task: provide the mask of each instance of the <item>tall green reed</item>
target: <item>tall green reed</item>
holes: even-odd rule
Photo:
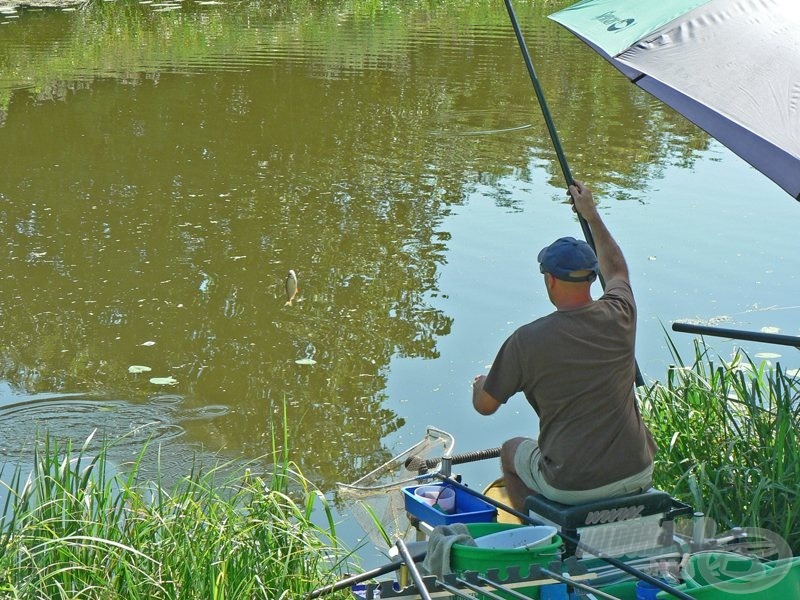
[[[0,523],[0,596],[13,598],[184,599],[296,598],[335,579],[346,553],[336,544],[332,513],[327,501],[286,459],[274,464],[272,475],[256,474],[251,467],[223,463],[207,470],[192,464],[189,474],[168,490],[160,481],[138,481],[143,451],[124,473],[111,471],[105,443],[96,455],[89,455],[90,439],[79,449],[46,436],[37,449],[33,470],[27,478],[18,466],[6,486],[9,492]],[[313,523],[313,513],[319,509],[326,516],[327,528]]]
[[[683,363],[674,344],[671,349],[677,365],[669,369],[665,383],[656,382],[646,390],[642,398],[643,415],[659,446],[654,473],[654,484],[689,502],[723,527],[744,526],[764,528],[780,535],[797,554],[800,548],[800,379],[785,373],[779,363],[774,367],[765,362],[757,364],[739,350],[730,361],[715,362],[704,342],[696,341],[694,361],[688,365]]]

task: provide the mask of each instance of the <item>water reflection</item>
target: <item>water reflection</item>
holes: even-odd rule
[[[336,480],[351,481],[390,456],[382,441],[405,424],[402,416],[386,407],[386,382],[392,357],[437,358],[437,340],[450,333],[454,319],[432,303],[451,235],[441,227],[453,207],[481,188],[499,205],[519,209],[520,195],[510,193],[515,181],[533,181],[533,167],[545,165],[551,183],[561,178],[502,7],[480,2],[432,8],[388,4],[375,12],[344,3],[326,3],[308,12],[277,2],[262,6],[192,7],[155,16],[145,8],[94,7],[79,14],[28,13],[3,30],[0,148],[0,231],[6,241],[6,260],[0,263],[0,301],[5,335],[0,376],[24,393],[95,392],[121,401],[66,404],[64,427],[92,426],[96,418],[129,432],[157,391],[148,378],[127,372],[130,365],[149,366],[154,376],[176,378],[175,393],[212,412],[213,419],[164,421],[163,434],[192,430],[208,450],[259,457],[287,437],[293,459],[324,489]],[[666,164],[689,160],[706,138],[614,78],[543,18],[554,6],[528,5],[520,15],[567,150],[583,178],[628,190],[632,196]],[[294,306],[284,306],[283,281],[288,268],[297,271],[301,290]],[[54,411],[42,402],[40,419]],[[296,364],[302,358],[314,358],[316,365]]]

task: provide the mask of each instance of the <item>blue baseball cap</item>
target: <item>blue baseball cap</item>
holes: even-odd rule
[[[540,272],[549,273],[558,279],[570,282],[591,282],[595,280],[599,270],[597,257],[590,245],[584,241],[569,237],[561,237],[539,252],[537,259],[540,264]],[[577,271],[590,271],[590,273],[580,276],[570,275]]]

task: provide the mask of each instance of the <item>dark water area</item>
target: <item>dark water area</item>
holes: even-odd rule
[[[85,437],[96,427],[113,437],[146,430],[175,452],[169,467],[179,474],[194,450],[227,459],[254,459],[288,442],[292,459],[323,492],[360,476],[418,438],[429,423],[455,433],[460,451],[491,447],[514,434],[535,433],[536,423],[523,402],[487,421],[470,411],[468,382],[491,362],[500,343],[514,328],[550,309],[533,260],[538,249],[561,235],[581,235],[564,198],[563,180],[502,2],[387,2],[121,4],[100,2],[80,11],[5,11],[0,14],[0,220],[4,252],[0,267],[0,380],[0,459],[13,460],[29,451],[38,432]],[[674,319],[798,335],[796,203],[685,120],[632,86],[545,16],[567,2],[519,2],[516,9],[574,175],[590,184],[629,260],[640,310],[639,362],[648,380],[662,378],[671,358],[663,329]],[[299,276],[299,296],[285,306],[284,280],[290,268]],[[492,479],[497,466],[465,467],[477,481]],[[775,360],[774,349],[752,346],[753,355]],[[795,350],[781,359],[797,368]],[[720,342],[720,354],[730,355],[732,344]],[[675,343],[690,350],[691,337]]]

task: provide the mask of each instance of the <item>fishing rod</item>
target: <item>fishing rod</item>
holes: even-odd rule
[[[576,545],[586,552],[635,577],[657,587],[682,600],[694,600],[691,596],[673,587],[669,584],[600,551],[590,547],[562,531],[559,535],[563,540]],[[531,525],[544,525],[541,521],[533,518],[528,515],[492,498],[439,473],[433,473],[434,476],[459,490],[472,495],[516,517],[522,521]]]
[[[568,187],[574,185],[574,181],[552,117],[527,47],[510,0],[505,0],[505,5],[529,74],[538,101],[566,183]],[[580,212],[576,211],[579,223],[586,241],[596,253],[596,247],[590,227]],[[644,381],[637,362],[635,362],[635,382],[637,387],[644,386]],[[602,287],[606,288],[602,273],[599,273],[599,279]]]
[[[702,335],[706,335],[736,339],[740,340],[760,342],[778,345],[782,345],[794,347],[800,350],[800,337],[794,336],[756,332],[743,331],[726,328],[722,328],[690,324],[677,322],[672,324],[672,330],[677,332],[692,333]]]
[[[395,545],[399,552],[399,553],[407,567],[409,572],[422,600],[431,600],[431,597],[423,581],[423,579],[408,548],[402,539],[397,539]]]
[[[394,561],[356,575],[349,576],[334,583],[317,589],[309,593],[305,598],[309,600],[362,583],[371,579],[397,571],[401,567],[403,563],[399,561]],[[411,563],[421,562],[426,557],[426,551],[407,557],[402,557],[407,567],[411,561]]]
[[[510,0],[505,0],[505,4],[532,83],[551,139],[565,180],[568,187],[575,184],[553,120],[540,83],[534,67]],[[576,213],[587,243],[595,250],[595,244],[591,231],[587,223],[580,213]]]

